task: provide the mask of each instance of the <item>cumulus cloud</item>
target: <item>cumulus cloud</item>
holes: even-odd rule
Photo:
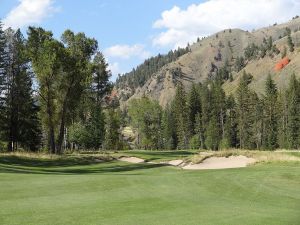
[[[131,45],[116,45],[108,48],[104,50],[105,55],[111,58],[115,58],[128,59],[134,57],[138,57],[142,59],[148,58],[150,55],[150,53],[149,52],[145,50],[144,46],[139,44],[138,44],[130,46]]]
[[[11,10],[3,21],[5,27],[20,28],[29,25],[38,24],[43,20],[58,11],[58,8],[53,7],[54,0],[19,0],[19,4],[14,8]]]
[[[223,29],[232,28],[241,28],[246,30],[250,30],[264,26],[267,26],[276,22],[283,22],[288,20],[299,13],[300,9],[300,1],[296,0],[225,0],[209,0],[199,4],[190,5],[187,9],[181,9],[175,5],[172,9],[163,12],[160,19],[154,22],[153,27],[157,29],[162,29],[162,32],[153,38],[153,45],[156,46],[166,47],[173,46],[171,47],[185,46],[188,42],[195,41],[197,37],[207,36]]]

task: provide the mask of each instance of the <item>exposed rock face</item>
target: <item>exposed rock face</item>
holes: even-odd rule
[[[253,75],[253,80],[250,87],[259,93],[263,93],[264,82],[268,74],[270,73],[280,89],[285,87],[292,73],[296,73],[296,76],[300,76],[300,56],[299,52],[300,38],[300,18],[296,18],[284,24],[276,25],[264,28],[251,32],[245,31],[238,29],[228,29],[217,33],[209,37],[203,39],[199,42],[191,45],[191,52],[180,57],[177,61],[167,64],[151,77],[143,86],[133,90],[129,88],[121,89],[117,89],[119,96],[129,96],[126,98],[120,98],[121,104],[126,104],[130,99],[145,96],[158,100],[161,105],[165,106],[173,99],[175,92],[177,83],[180,82],[188,89],[194,83],[202,82],[208,77],[212,75],[227,62],[233,68],[236,58],[244,55],[244,49],[250,44],[262,45],[264,38],[272,37],[277,48],[282,52],[285,45],[288,49],[287,42],[287,37],[285,37],[286,27],[292,31],[292,38],[295,45],[295,50],[292,54],[287,50],[290,63],[283,69],[276,72],[273,68],[281,58],[281,54],[271,56],[267,55],[263,58],[248,61],[244,70]],[[224,87],[226,94],[234,93],[243,70],[239,72],[232,72],[233,80],[225,82]]]

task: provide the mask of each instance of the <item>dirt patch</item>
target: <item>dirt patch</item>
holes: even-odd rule
[[[227,158],[225,157],[211,157],[198,164],[193,164],[191,163],[181,168],[186,169],[194,170],[211,169],[219,169],[234,168],[238,168],[245,167],[250,164],[253,164],[255,161],[255,159],[246,157],[247,156],[231,156]]]
[[[118,159],[121,161],[132,163],[142,163],[146,161],[140,158],[134,157],[122,157]]]

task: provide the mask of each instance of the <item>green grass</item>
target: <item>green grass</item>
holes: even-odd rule
[[[63,225],[70,224],[91,225],[98,224],[129,225],[151,224],[186,225],[193,224],[258,225],[274,224],[283,225],[293,225],[300,224],[300,162],[258,164],[247,168],[222,170],[188,171],[177,168],[154,164],[130,164],[112,161],[101,163],[95,163],[90,160],[82,160],[66,157],[62,159],[32,159],[9,156],[0,156],[0,224],[7,225],[19,224],[34,225]],[[75,163],[79,160],[79,164]]]

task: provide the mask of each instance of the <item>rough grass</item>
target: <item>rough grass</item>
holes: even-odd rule
[[[111,161],[116,159],[112,156],[112,154],[104,152],[100,153],[88,154],[74,154],[58,155],[42,153],[19,152],[13,152],[11,153],[1,153],[0,156],[0,164],[2,161],[15,162],[21,162],[19,163],[26,162],[32,162],[34,166],[34,162],[44,163],[48,165],[55,164],[59,165],[62,164],[74,165],[81,164],[79,165],[86,164],[90,164],[100,162],[106,162]]]
[[[200,163],[206,159],[212,157],[224,157],[237,156],[242,155],[250,158],[254,158],[256,161],[256,163],[267,162],[283,162],[296,161],[300,161],[300,152],[292,151],[278,150],[280,151],[265,151],[249,150],[229,149],[229,150],[201,152],[190,157],[187,161],[191,161],[192,163],[196,164]]]
[[[188,171],[159,164],[132,164],[114,161],[98,163],[92,160],[88,162],[79,158],[82,156],[65,156],[61,158],[31,158],[13,155],[0,155],[0,224],[11,225],[66,225],[96,224],[115,225],[155,225],[159,224],[186,225],[204,224],[208,225],[241,224],[245,225],[262,224],[278,225],[299,224],[300,218],[299,212],[300,208],[300,162],[275,162],[264,164],[258,164],[247,168],[235,169],[200,171]]]
[[[176,159],[180,159],[185,160],[186,158],[191,156],[199,152],[200,151],[194,150],[180,150],[160,151],[140,150],[130,150],[126,151],[122,151],[115,153],[111,154],[116,158],[123,157],[127,157],[131,156],[141,158],[145,160],[147,162],[151,161],[152,162],[165,162],[170,161]]]

